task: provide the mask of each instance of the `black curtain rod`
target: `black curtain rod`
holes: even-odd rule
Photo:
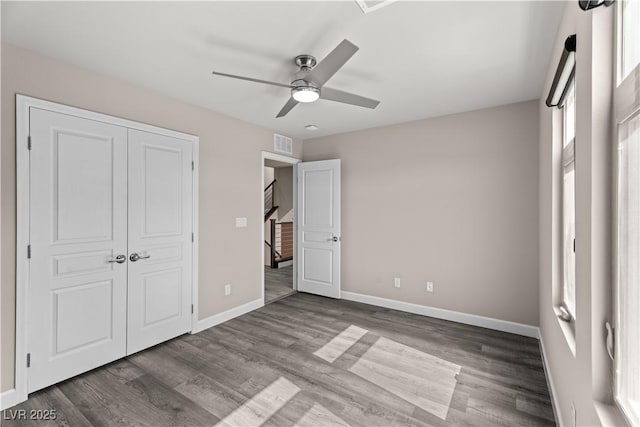
[[[591,9],[593,9],[602,5],[609,6],[613,4],[615,0],[579,0],[579,5],[582,10],[587,11]]]
[[[563,52],[551,86],[550,91],[546,100],[546,106],[551,107],[557,106],[562,107],[566,93],[570,83],[574,77],[575,71],[576,34],[570,36],[565,40]]]

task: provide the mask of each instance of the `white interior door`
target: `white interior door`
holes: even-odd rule
[[[27,347],[30,357],[28,393],[125,356],[126,348],[127,264],[113,262],[119,254],[124,262],[127,251],[127,136],[125,128],[63,114],[30,108],[30,131],[32,146],[30,154],[30,236],[31,258],[29,264],[30,285],[28,292],[28,334]]]
[[[171,137],[129,129],[128,133],[129,149],[129,220],[128,333],[127,355],[187,332],[191,329],[192,245],[192,143]]]
[[[340,299],[340,255],[341,249],[340,160],[331,160],[299,163],[297,167],[298,185],[298,258],[298,291],[306,292]]]

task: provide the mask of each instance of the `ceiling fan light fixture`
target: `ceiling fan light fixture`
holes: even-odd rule
[[[319,99],[320,95],[320,89],[310,86],[299,86],[292,89],[292,97],[297,101],[303,103],[308,103],[313,102]]]

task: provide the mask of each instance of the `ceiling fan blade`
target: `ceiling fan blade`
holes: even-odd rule
[[[323,99],[339,102],[358,106],[368,108],[374,109],[379,105],[380,101],[368,98],[350,93],[326,87],[321,88],[321,94],[320,98]]]
[[[331,52],[311,70],[310,75],[315,83],[321,86],[329,80],[353,55],[357,52],[359,48],[349,41],[345,39]]]
[[[227,77],[243,80],[255,82],[259,83],[288,88],[293,88],[293,86],[289,84],[283,84],[281,83],[264,80],[247,77],[218,72],[212,70],[212,74]]]
[[[277,115],[276,118],[279,118],[284,116],[290,112],[298,103],[292,96],[287,102],[285,105]]]

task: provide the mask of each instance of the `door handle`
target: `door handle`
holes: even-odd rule
[[[106,261],[109,263],[117,263],[121,264],[125,262],[126,260],[126,256],[122,254],[118,255],[114,258],[110,260]]]
[[[132,253],[129,258],[131,260],[129,261],[135,262],[141,259],[146,259],[150,258],[150,255],[148,255],[142,256],[137,253]]]
[[[337,242],[341,241],[341,238],[337,236],[334,236],[331,238],[327,240],[333,242]]]

